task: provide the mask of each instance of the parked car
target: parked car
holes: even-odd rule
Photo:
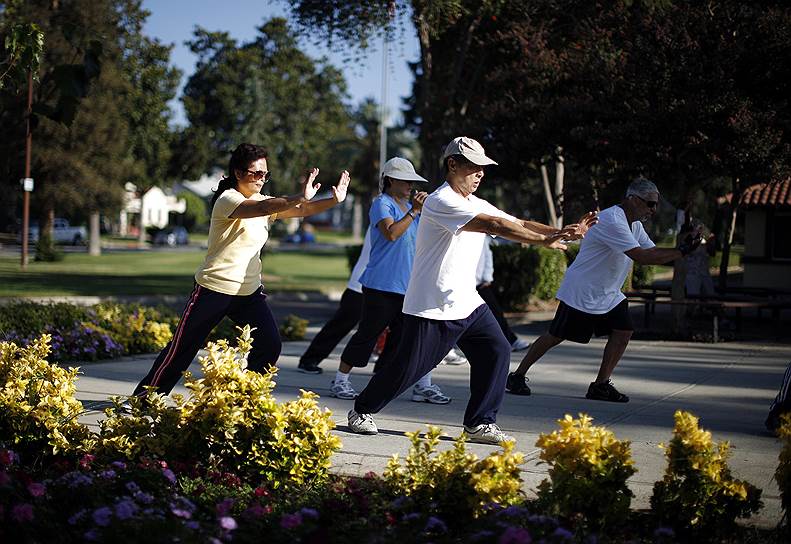
[[[53,221],[53,229],[52,234],[54,243],[63,244],[80,245],[85,243],[88,238],[86,229],[82,226],[71,226],[68,220],[63,218],[55,218]],[[40,234],[38,224],[29,224],[28,239],[30,243],[38,242]],[[21,244],[21,226],[20,231],[17,240]]]
[[[152,242],[155,245],[165,245],[170,246],[185,245],[189,244],[189,236],[187,231],[184,227],[178,226],[167,227],[158,231],[153,235]]]

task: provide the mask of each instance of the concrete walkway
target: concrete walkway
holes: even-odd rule
[[[634,341],[613,376],[617,387],[632,398],[628,405],[591,401],[584,398],[588,383],[594,378],[605,342],[596,339],[588,345],[562,344],[547,354],[530,373],[532,397],[506,396],[497,423],[517,439],[518,449],[528,457],[523,469],[526,491],[531,495],[546,475],[546,465],[539,464],[535,443],[540,433],[551,432],[564,414],[589,413],[597,424],[608,426],[620,439],[631,439],[633,456],[638,472],[629,483],[636,496],[633,508],[648,508],[653,483],[661,478],[667,463],[658,445],[671,439],[674,411],[682,408],[699,416],[703,427],[711,431],[717,441],[727,440],[732,444],[730,466],[736,478],[744,479],[763,489],[764,508],[750,523],[764,527],[774,526],[781,518],[779,492],[773,478],[780,450],[780,441],[764,431],[763,422],[786,365],[791,359],[791,346],[735,343],[709,344]],[[324,364],[324,375],[307,375],[296,372],[297,361],[308,342],[286,342],[280,362],[275,395],[280,400],[296,399],[302,387],[321,394],[320,403],[332,410],[343,446],[333,460],[337,473],[361,475],[371,470],[380,474],[394,452],[404,456],[410,445],[403,432],[425,429],[427,424],[440,425],[451,438],[461,433],[461,419],[468,397],[469,366],[439,366],[434,372],[434,381],[455,400],[448,405],[438,406],[411,402],[407,394],[394,401],[376,419],[381,434],[373,437],[354,435],[346,428],[346,414],[352,403],[328,397],[329,383],[337,367],[339,349]],[[83,365],[77,395],[87,406],[84,422],[96,426],[109,395],[128,395],[150,366],[153,355]],[[370,377],[370,367],[354,374],[351,382],[360,391]],[[497,450],[496,446],[471,445],[467,448],[481,457]],[[326,318],[335,306],[331,302],[313,313]],[[534,328],[523,326],[515,329],[532,341]],[[512,369],[519,363],[522,354],[512,354]],[[284,310],[273,303],[276,315]],[[319,328],[309,327],[310,338]],[[442,447],[452,445],[449,437]],[[181,384],[176,391],[186,392]],[[190,369],[198,370],[197,362]]]

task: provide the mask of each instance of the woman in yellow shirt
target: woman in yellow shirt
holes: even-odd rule
[[[212,329],[227,315],[239,326],[250,325],[253,329],[253,346],[248,358],[247,369],[261,371],[275,364],[281,351],[281,342],[275,320],[267,303],[261,280],[260,252],[267,240],[271,223],[277,218],[305,217],[327,210],[345,199],[349,181],[348,171],[342,172],[336,186],[332,187],[332,197],[315,201],[311,200],[322,186],[314,182],[319,172],[317,168],[308,169],[301,181],[302,191],[292,196],[274,197],[262,195],[261,190],[270,178],[266,148],[243,142],[232,152],[228,169],[229,175],[221,180],[212,200],[212,210],[206,259],[195,275],[195,285],[172,339],[156,359],[147,375],[136,387],[134,395],[145,396],[147,386],[156,388],[158,393],[168,394],[203,346]]]

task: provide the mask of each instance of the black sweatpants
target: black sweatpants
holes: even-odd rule
[[[207,338],[215,326],[227,315],[239,326],[249,325],[254,329],[251,334],[253,341],[252,349],[248,356],[247,369],[260,372],[276,364],[281,351],[281,342],[275,319],[266,301],[266,295],[261,287],[251,295],[241,296],[224,294],[196,285],[188,301],[172,339],[160,353],[145,378],[138,384],[133,394],[137,396],[145,396],[145,386],[155,386],[158,393],[169,394],[200,349],[204,347]]]
[[[487,304],[482,304],[465,319],[445,321],[428,319],[404,314],[402,340],[395,356],[400,364],[387,365],[374,375],[355,401],[354,411],[364,414],[377,413],[391,401],[410,387],[421,377],[436,367],[454,345],[458,345],[469,361],[471,369],[470,380],[470,398],[464,416],[464,424],[469,427],[487,423],[494,423],[503,398],[510,360],[511,347]]]
[[[354,367],[365,367],[368,363],[379,336],[385,328],[389,326],[390,330],[387,341],[391,346],[397,346],[401,337],[402,319],[402,311],[404,295],[396,293],[371,289],[363,286],[363,302],[360,323],[357,331],[349,341],[341,356],[342,361]],[[386,345],[385,350],[380,357],[377,369],[389,365],[381,358],[392,359]]]
[[[480,284],[476,289],[481,297],[490,309],[510,344],[516,341],[517,337],[510,327],[505,317],[501,306],[491,285]]]
[[[305,352],[300,358],[300,363],[311,363],[320,364],[349,332],[357,326],[360,321],[363,303],[363,295],[347,288],[342,295],[339,306],[335,313],[313,339]],[[377,368],[391,360],[395,353],[396,344],[388,334],[384,348],[377,361]]]

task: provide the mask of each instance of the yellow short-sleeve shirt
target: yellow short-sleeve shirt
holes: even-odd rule
[[[261,267],[260,252],[268,238],[270,225],[276,218],[276,214],[260,217],[241,219],[234,219],[229,217],[247,198],[235,189],[228,189],[222,193],[215,203],[212,211],[209,231],[207,255],[203,264],[196,273],[195,280],[199,285],[220,293],[243,296],[253,294],[261,285]],[[264,200],[272,197],[255,193],[249,200]]]

